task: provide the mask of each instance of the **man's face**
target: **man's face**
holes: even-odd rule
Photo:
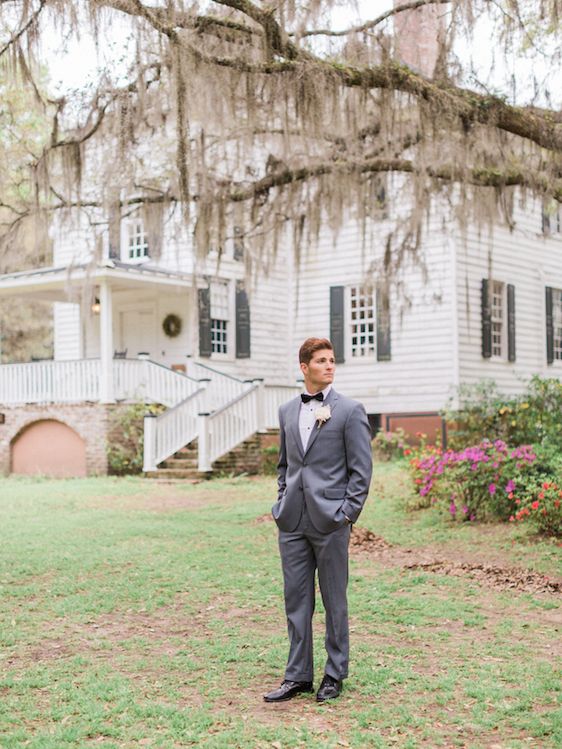
[[[334,352],[329,349],[322,349],[315,352],[308,364],[301,363],[300,367],[305,379],[305,384],[309,392],[313,393],[318,392],[326,387],[333,382],[335,371],[335,361]]]

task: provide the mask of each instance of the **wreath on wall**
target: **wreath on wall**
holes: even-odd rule
[[[181,333],[182,327],[182,320],[178,315],[174,314],[169,314],[164,318],[162,326],[164,331],[167,337],[173,338],[177,337]]]

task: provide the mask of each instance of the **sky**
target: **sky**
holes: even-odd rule
[[[464,63],[472,59],[478,80],[487,84],[491,91],[505,93],[510,101],[524,105],[532,97],[537,85],[546,88],[553,99],[552,104],[558,107],[562,105],[562,71],[559,67],[553,72],[550,57],[538,54],[522,58],[513,54],[510,59],[504,60],[498,49],[490,42],[490,29],[486,22],[482,22],[477,26],[474,45],[459,42],[457,52]],[[104,29],[102,45],[97,49],[91,36],[84,33],[79,41],[73,39],[68,42],[65,50],[60,43],[60,33],[50,29],[43,53],[50,72],[51,86],[54,92],[63,93],[72,89],[84,87],[88,82],[95,83],[100,68],[108,67],[114,74],[119,70],[126,71],[126,63],[134,54],[134,39],[129,22],[114,20],[109,28]],[[341,29],[377,16],[392,7],[392,0],[358,0],[359,13],[353,10],[353,5],[335,10],[332,16],[335,29]],[[551,105],[543,90],[537,103],[543,106]],[[471,79],[466,79],[465,84],[471,86]],[[550,77],[550,81],[543,85],[543,80]],[[448,6],[443,6],[445,14]]]

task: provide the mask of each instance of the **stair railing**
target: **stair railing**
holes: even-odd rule
[[[157,470],[157,465],[199,436],[199,419],[198,414],[203,406],[205,396],[206,382],[201,382],[198,390],[191,394],[187,398],[158,416],[151,414],[145,415],[144,422],[143,471],[147,472]]]
[[[260,416],[260,394],[263,390],[262,386],[257,382],[249,384],[249,389],[242,393],[226,405],[212,413],[203,412],[199,414],[198,459],[198,469],[202,472],[211,472],[213,462],[258,431],[262,428],[259,420]]]
[[[188,369],[192,377],[199,379],[205,378],[209,380],[205,396],[206,399],[204,411],[211,413],[221,408],[234,400],[240,395],[252,386],[252,381],[243,380],[234,376],[222,372],[208,365],[189,360],[188,365]]]
[[[131,360],[127,359],[114,359],[113,364],[115,397],[119,400],[151,401],[172,407],[182,402],[200,388],[198,380],[153,361],[146,359]]]

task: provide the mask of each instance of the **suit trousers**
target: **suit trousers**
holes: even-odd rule
[[[320,590],[326,614],[326,626],[325,645],[327,653],[325,673],[340,681],[348,676],[349,648],[349,635],[347,597],[348,571],[348,551],[351,525],[346,524],[330,533],[320,533],[313,525],[304,506],[298,528],[294,532],[279,531],[279,544],[284,580],[284,594],[290,646],[285,678],[294,681],[313,681],[313,650],[312,619],[315,607],[315,574],[317,569]]]

